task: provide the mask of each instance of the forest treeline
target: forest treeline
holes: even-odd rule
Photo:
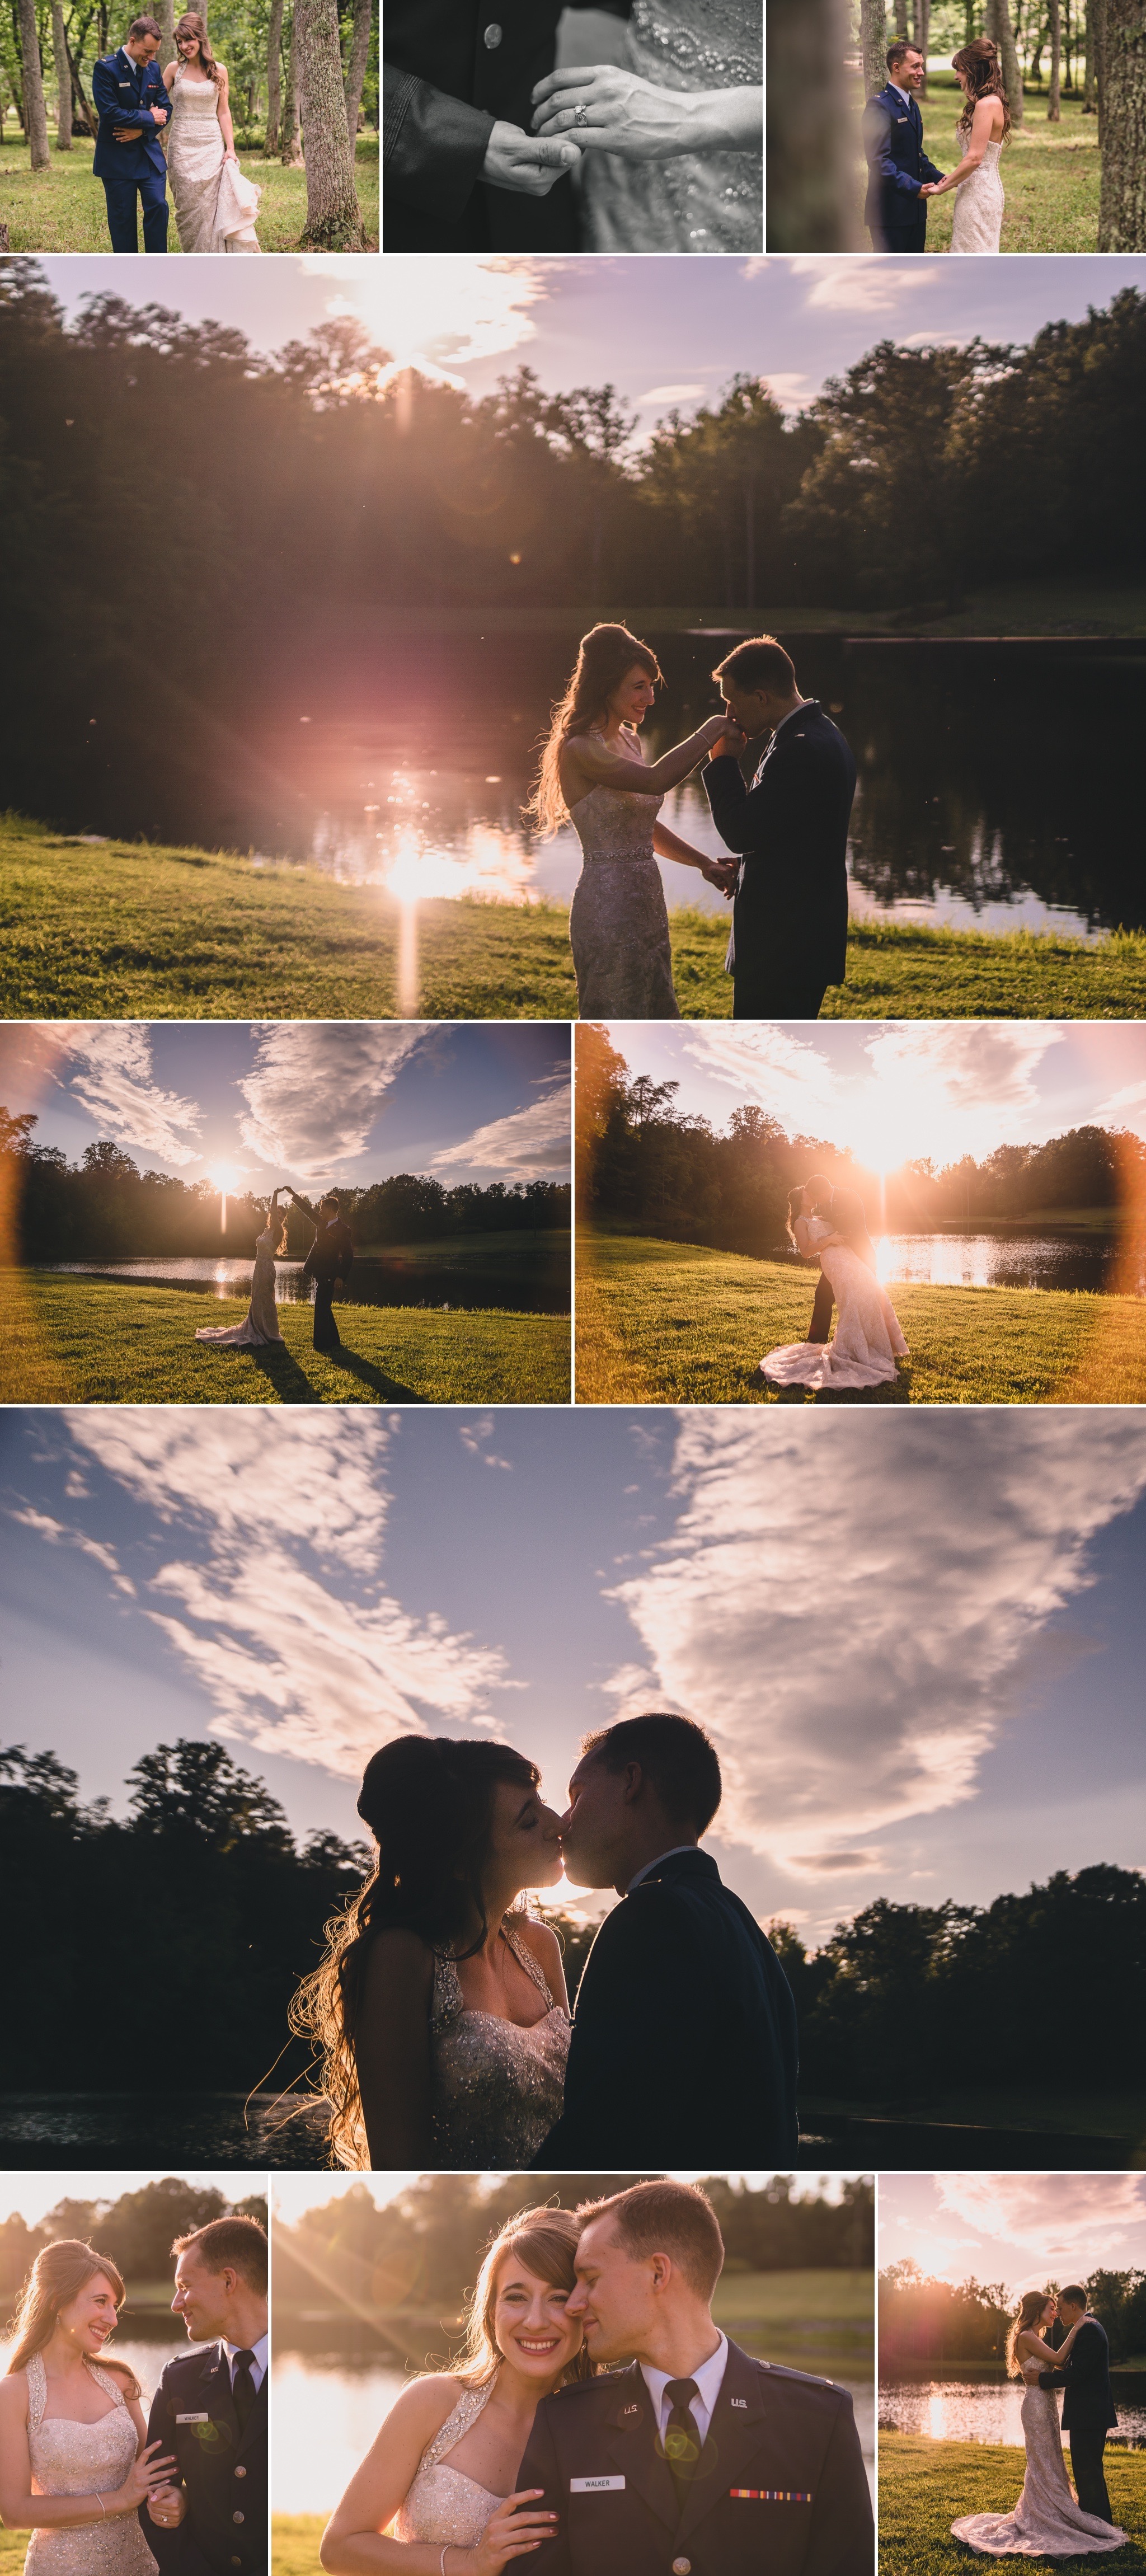
[[[26,143],[37,108],[28,94],[26,67],[37,54],[53,150],[68,150],[76,139],[92,139],[97,124],[91,98],[93,63],[121,44],[136,10],[125,0],[43,0],[16,1],[0,18],[0,145],[17,137]],[[293,0],[210,0],[209,23],[212,52],[229,73],[229,99],[240,149],[256,143],[266,155],[292,159],[297,149],[297,59],[291,63],[296,40]],[[348,132],[379,123],[378,12],[373,0],[338,0],[336,13]],[[173,26],[181,11],[171,0],[160,0],[155,14],[163,31],[158,58],[164,67],[176,59]]]
[[[296,2226],[275,2229],[276,2314],[311,2309],[323,2298],[359,2316],[364,2306],[429,2306],[456,2317],[465,2290],[473,2286],[486,2244],[508,2217],[537,2197],[571,2209],[631,2186],[634,2175],[547,2175],[535,2193],[529,2176],[513,2175],[488,2190],[479,2176],[427,2174],[381,2209],[364,2183],[306,2212]],[[703,2181],[726,2240],[726,2270],[863,2269],[874,2260],[874,2189],[867,2177],[845,2178],[837,2202],[780,2174],[759,2186],[718,2174]]]
[[[878,2327],[882,2377],[886,2380],[898,2364],[931,2361],[1002,2363],[1016,2303],[1005,2283],[983,2284],[972,2278],[957,2284],[925,2275],[914,2258],[905,2258],[880,2272],[878,2288]],[[1063,2270],[1060,2259],[1056,2278],[1047,2277],[1048,2290],[1080,2277],[1092,2309],[1106,2330],[1113,2362],[1146,2356],[1146,2271],[1096,2268],[1078,2277]]]
[[[276,2084],[298,2079],[306,2065],[301,2043],[287,2043],[286,2008],[298,1980],[318,1962],[326,1919],[361,1885],[367,1850],[322,1830],[298,1842],[262,1780],[238,1766],[220,1743],[181,1739],[143,1756],[129,1774],[126,1814],[81,1799],[76,1775],[50,1751],[0,1750],[0,1933],[7,1958],[22,1956],[30,1921],[36,1924],[36,1978],[12,1977],[6,1998],[5,2061],[14,2089],[120,2089],[145,2068],[156,2083],[155,2027],[179,2029],[178,2090],[253,2089],[277,2061]],[[796,1998],[801,2028],[802,2087],[807,2095],[865,2102],[903,2099],[906,2074],[914,2101],[927,2101],[959,2079],[1014,2089],[1017,2067],[1058,2063],[1064,2030],[1085,2029],[1093,2063],[1123,2064],[1125,2034],[1146,2016],[1146,1879],[1137,1872],[1097,1865],[978,1907],[898,1905],[880,1897],[810,1954],[798,1932],[781,1924],[773,1934]],[[570,1990],[574,1992],[593,1929],[560,1916]],[[107,2049],[106,1995],[117,1994],[116,2048]]]
[[[604,1028],[588,1022],[578,1029],[576,1141],[579,1210],[650,1233],[758,1255],[789,1250],[785,1229],[788,1192],[816,1172],[861,1194],[871,1231],[914,1232],[1086,1210],[1140,1211],[1146,1198],[1146,1144],[1132,1132],[1086,1125],[1039,1144],[1002,1145],[980,1161],[967,1154],[938,1170],[929,1160],[910,1160],[884,1178],[826,1139],[790,1134],[756,1103],[733,1108],[723,1135],[703,1116],[679,1113],[674,1105],[679,1083],[632,1075]]]
[[[29,1262],[203,1255],[253,1258],[255,1239],[264,1222],[267,1195],[228,1196],[226,1233],[222,1233],[220,1190],[206,1178],[191,1183],[156,1170],[141,1172],[130,1154],[109,1139],[92,1142],[73,1165],[60,1149],[36,1144],[33,1113],[11,1113],[0,1106],[0,1227],[16,1258]],[[339,1196],[356,1246],[377,1248],[481,1231],[527,1232],[570,1225],[571,1185],[547,1181],[444,1185],[432,1176],[399,1174],[367,1187],[340,1189]],[[288,1207],[286,1259],[303,1259],[313,1240],[315,1227],[300,1208]]]
[[[251,2215],[267,2228],[267,2199],[257,2194],[232,2201],[214,2187],[196,2185],[178,2176],[165,2176],[107,2200],[87,2200],[64,2195],[42,2219],[29,2225],[18,2211],[0,2221],[0,2336],[11,2323],[19,2292],[41,2247],[55,2239],[73,2237],[89,2243],[115,2263],[125,2280],[130,2310],[133,2292],[156,2289],[171,2277],[173,2259],[170,2251],[173,2240],[225,2214]]]

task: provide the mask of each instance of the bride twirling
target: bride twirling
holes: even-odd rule
[[[283,1337],[279,1328],[276,1298],[276,1258],[281,1258],[287,1247],[287,1212],[278,1209],[278,1191],[276,1187],[269,1204],[266,1225],[257,1237],[248,1313],[239,1326],[197,1327],[195,1338],[218,1347],[248,1347],[282,1343]]]
[[[157,2565],[137,2517],[144,2502],[160,2525],[178,2527],[187,2508],[183,2489],[170,2484],[176,2462],[157,2441],[148,2446],[138,2383],[124,2360],[101,2357],[127,2292],[116,2266],[80,2240],[58,2239],[40,2249],[24,2290],[0,2394],[0,2516],[9,2530],[31,2529],[25,2576],[157,2576]]]
[[[757,0],[633,0],[621,64],[562,69],[541,82],[535,91],[534,129],[549,137],[570,137],[584,151],[584,247],[599,252],[713,253],[763,250],[763,78],[762,13]]]
[[[164,69],[163,80],[172,102],[167,147],[167,162],[181,250],[186,253],[259,253],[261,248],[253,227],[260,191],[239,172],[230,107],[228,70],[215,59],[202,14],[188,11],[173,29],[178,59]]]
[[[538,2402],[561,2385],[593,2376],[579,2325],[564,2314],[575,2279],[576,2220],[565,2210],[527,2207],[507,2222],[487,2249],[468,2308],[465,2348],[454,2369],[419,2377],[398,2398],[322,2536],[322,2566],[334,2576],[350,2576],[365,2563],[362,2544],[368,2542],[370,2567],[417,2576],[423,2568],[453,2576],[498,2576],[510,2562],[553,2534],[557,2517],[540,2496],[515,2489]]]
[[[832,1286],[837,1310],[836,1331],[828,1344],[809,1341],[775,1348],[760,1361],[761,1371],[771,1385],[799,1384],[815,1389],[862,1389],[896,1381],[896,1358],[907,1356],[909,1349],[890,1301],[875,1275],[874,1256],[864,1227],[861,1239],[839,1232],[829,1220],[812,1212],[814,1195],[820,1184],[814,1179],[790,1193],[787,1227],[790,1240],[805,1258],[817,1260]]]
[[[522,1908],[524,1890],[555,1884],[563,1870],[556,1816],[538,1797],[538,1768],[504,1744],[402,1736],[384,1747],[368,1763],[357,1807],[378,1845],[377,1867],[331,1928],[326,1958],[293,1998],[290,2022],[319,2048],[330,2111],[330,2142],[337,2162],[351,2168],[488,2170],[528,2165],[560,2114],[571,2029],[558,1937]]]
[[[1056,2312],[1055,2300],[1040,2290],[1024,2293],[1007,2341],[1007,2372],[1025,2383],[1021,2410],[1026,2460],[1024,2481],[1017,2503],[1010,2514],[979,2513],[962,2518],[951,2525],[953,2535],[981,2555],[1065,2558],[1114,2550],[1125,2544],[1128,2534],[1078,2507],[1064,2464],[1056,2390],[1039,2388],[1039,2373],[1063,2365],[1080,2328],[1076,2323],[1057,2352],[1042,2339]]]

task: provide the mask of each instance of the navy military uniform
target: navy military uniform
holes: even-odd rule
[[[152,109],[161,108],[170,116],[170,102],[157,56],[147,63],[138,63],[122,48],[94,64],[92,88],[99,121],[92,173],[103,180],[112,250],[117,253],[138,252],[136,197],[141,199],[145,253],[166,253],[169,212],[166,193],[166,163]],[[115,127],[132,127],[133,140],[116,141]]]
[[[849,744],[815,699],[809,699],[779,725],[748,789],[735,756],[727,754],[708,764],[702,774],[715,824],[728,848],[741,855],[726,968],[734,976],[734,1017],[816,1019],[828,985],[845,982],[848,914],[847,844],[857,772]]]
[[[268,2564],[268,2372],[264,2375],[242,2428],[232,2392],[231,2370],[225,2347],[217,2341],[179,2356],[165,2368],[150,2411],[148,2442],[161,2441],[164,2454],[174,2453],[179,2464],[172,2481],[185,2486],[189,2513],[177,2530],[165,2531],[153,2522],[144,2504],[138,2517],[162,2576],[266,2576]]]
[[[353,1263],[353,1242],[349,1226],[340,1216],[328,1221],[316,1218],[317,1233],[303,1266],[302,1281],[315,1281],[313,1343],[314,1349],[335,1349],[342,1346],[332,1307],[334,1289],[339,1280],[346,1288]]]
[[[700,2455],[687,2480],[679,2483],[666,2459],[649,2390],[638,2365],[565,2387],[540,2403],[515,2489],[545,2489],[544,2508],[559,2513],[558,2532],[530,2555],[536,2576],[761,2576],[872,2576],[873,2513],[850,2395],[829,2382],[769,2365],[729,2341],[724,2374]]]
[[[863,132],[869,175],[864,217],[875,249],[892,252],[923,252],[926,247],[927,200],[919,196],[921,183],[935,183],[944,175],[930,160],[923,148],[922,116],[916,98],[889,81],[883,91],[864,105]]]

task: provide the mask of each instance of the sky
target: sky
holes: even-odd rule
[[[215,1734],[267,1782],[299,1834],[322,1827],[357,1837],[356,1788],[369,1753],[401,1731],[497,1736],[535,1757],[558,1810],[583,1731],[640,1708],[678,1708],[708,1726],[723,1761],[725,1800],[708,1842],[725,1876],[759,1915],[797,1922],[811,1945],[870,1900],[978,1903],[1090,1863],[1141,1864],[1146,1743],[1138,1712],[1146,1641],[1146,1426],[1136,1409],[1050,1407],[820,1413],[655,1408],[360,1411],[91,1407],[8,1411],[0,1423],[5,1678],[12,1740],[55,1752],[122,1813],[126,1771],[157,1742]]]
[[[9,1111],[37,1113],[36,1143],[61,1148],[73,1163],[96,1139],[112,1139],[146,1168],[177,1175],[187,1182],[224,1175],[231,1191],[268,1191],[277,1184],[363,1186],[400,1171],[434,1175],[446,1185],[569,1178],[569,1043],[565,1027],[484,1024],[271,1022],[259,1023],[184,1022],[15,1023],[0,1031],[0,1097]]]
[[[169,261],[165,271],[145,277],[147,297],[197,321],[214,318],[269,351],[335,317],[359,319],[396,365],[416,365],[480,394],[526,363],[549,391],[612,380],[638,415],[638,439],[675,407],[688,416],[742,372],[764,379],[786,408],[799,408],[882,337],[905,343],[1025,342],[1049,321],[1083,319],[1089,306],[1105,306],[1124,283],[1146,289],[1146,256],[1031,256],[988,262],[866,254],[727,257],[494,256],[389,254],[383,259],[281,256],[256,274],[197,261]],[[108,258],[46,258],[40,264],[69,315],[91,294],[126,292],[121,268]]]
[[[150,2171],[65,2170],[0,2171],[0,2224],[16,2213],[32,2228],[64,2199],[111,2201],[164,2177]],[[263,2185],[261,2176],[228,2170],[198,2170],[176,2176],[195,2190],[218,2190],[230,2202],[255,2196]]]
[[[707,1117],[720,1132],[737,1106],[758,1105],[779,1121],[790,1136],[806,1134],[851,1151],[869,1169],[891,1171],[908,1158],[929,1157],[940,1167],[969,1153],[979,1160],[1003,1143],[1039,1143],[1084,1123],[1127,1128],[1146,1138],[1146,1028],[1139,1024],[1019,1021],[817,1023],[811,1032],[807,1023],[615,1024],[610,1040],[633,1074],[680,1083],[674,1104],[676,1114]]]
[[[420,2178],[416,2171],[373,2173],[320,2174],[284,2171],[273,2176],[273,2218],[294,2226],[308,2210],[324,2206],[352,2188],[366,2186],[378,2208],[383,2208],[414,2185]],[[821,2197],[833,2203],[839,2201],[844,2183],[857,2177],[838,2172],[827,2178],[803,2179],[794,2198]],[[745,2182],[753,2191],[765,2187],[774,2177],[761,2171],[739,2172],[728,2177],[735,2182]],[[685,2183],[704,2181],[712,2168],[704,2170],[674,2170],[666,2177]],[[492,2173],[482,2181],[492,2195],[508,2179],[516,2179],[515,2175]]]
[[[880,2175],[878,2257],[880,2268],[913,2257],[927,2276],[958,2283],[968,2278],[1005,2283],[1014,2297],[1054,2279],[1063,2284],[1073,2276],[1086,2280],[1096,2269],[1146,2269],[1146,2174],[950,2174]]]

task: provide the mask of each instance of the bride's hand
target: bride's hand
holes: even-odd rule
[[[697,732],[697,739],[705,743],[710,755],[714,752],[717,744],[724,743],[735,752],[743,748],[747,738],[727,712],[724,711],[705,720]]]
[[[492,2515],[480,2540],[471,2546],[446,2552],[448,2576],[501,2576],[501,2572],[513,2559],[527,2554],[555,2535],[558,2517],[553,2511],[517,2511],[519,2507],[532,2507],[545,2490],[525,2490],[509,2496]],[[448,2563],[451,2557],[456,2562],[452,2568]]]
[[[169,2473],[179,2465],[173,2455],[153,2456],[161,2452],[161,2442],[157,2440],[144,2448],[132,2463],[127,2479],[111,2498],[106,2493],[103,2498],[105,2509],[127,2513],[133,2511],[169,2484]]]
[[[583,149],[595,148],[640,161],[670,156],[683,149],[695,103],[689,94],[658,88],[617,66],[575,66],[554,72],[536,86],[532,94],[534,133],[554,138],[567,136]]]
[[[151,2491],[147,2507],[149,2519],[159,2527],[169,2529],[177,2529],[187,2515],[188,2501],[185,2488],[180,2487],[164,2486]]]

